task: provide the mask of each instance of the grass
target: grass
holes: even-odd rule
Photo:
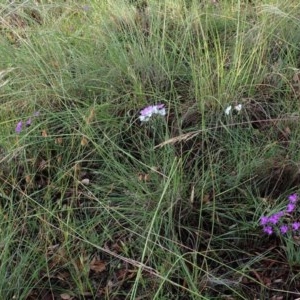
[[[299,193],[299,76],[300,6],[298,1],[283,1],[267,0],[256,3],[245,1],[149,1],[91,1],[79,4],[75,1],[18,1],[0,5],[0,38],[0,136],[0,206],[1,222],[0,299],[278,299],[295,299],[300,289],[298,244],[300,235],[290,233],[283,235],[265,235],[259,223],[260,218],[286,208],[288,194]],[[142,124],[138,118],[140,109],[156,103],[164,103],[168,115],[155,117]],[[232,111],[226,116],[225,109],[242,103],[241,112]],[[19,134],[14,131],[20,120],[24,124]],[[299,220],[298,207],[292,218]],[[31,126],[24,126],[31,118]]]

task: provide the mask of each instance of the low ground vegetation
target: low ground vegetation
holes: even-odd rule
[[[0,109],[1,134],[0,153],[0,210],[1,222],[0,299],[295,299],[300,293],[299,217],[298,196],[300,192],[299,112],[300,108],[300,1],[231,1],[145,0],[67,1],[12,1],[0,6]]]

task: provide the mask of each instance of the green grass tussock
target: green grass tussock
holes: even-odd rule
[[[263,232],[260,217],[273,215],[287,208],[287,196],[300,192],[299,153],[299,76],[300,6],[297,1],[234,1],[158,0],[58,1],[16,1],[0,5],[0,164],[0,212],[1,220],[0,299],[9,299],[294,299],[299,293],[299,229],[269,235]],[[162,103],[166,111],[157,113],[144,123],[139,119],[141,108]],[[295,224],[300,219],[297,204],[292,213],[285,212],[282,225]]]

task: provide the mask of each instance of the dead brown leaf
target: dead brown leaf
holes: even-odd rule
[[[117,253],[121,253],[123,249],[123,247],[117,242],[113,244],[112,243],[111,248],[112,250]]]
[[[273,295],[275,296],[271,297],[271,300],[283,300],[283,296],[279,296]]]
[[[50,258],[49,261],[49,267],[52,268],[63,265],[69,261],[69,259],[68,255],[66,251],[63,247],[59,247],[58,243],[57,245],[53,245],[49,247],[48,246],[48,251],[47,256],[48,254]]]
[[[70,295],[66,293],[62,293],[64,294],[60,294],[61,299],[66,300],[73,300],[71,299],[75,298]]]
[[[25,180],[27,184],[31,183],[31,176],[30,175],[26,175],[25,178]]]
[[[95,111],[94,108],[92,108],[89,115],[86,119],[86,123],[89,124],[93,121],[95,115]]]
[[[32,290],[28,296],[27,294],[26,300],[34,300],[38,299],[49,300],[54,300],[55,298],[51,291],[43,290],[38,290],[40,291]],[[18,299],[14,297],[13,297],[12,299]]]
[[[126,269],[121,269],[116,272],[116,276],[118,280],[122,280],[122,281],[126,280],[131,279],[136,276],[137,271],[135,270],[129,270],[125,268]]]
[[[209,194],[205,194],[202,199],[202,202],[205,204],[209,203],[211,200],[211,195]]]
[[[103,261],[96,257],[94,257],[90,263],[90,269],[96,272],[97,273],[101,273],[101,272],[105,271],[106,267],[106,263]]]
[[[82,137],[81,142],[81,146],[86,146],[88,144],[88,140],[84,137]]]
[[[41,171],[43,170],[48,166],[47,161],[46,161],[42,159],[38,164],[38,170]]]
[[[60,164],[62,160],[62,156],[60,155],[58,156],[57,157],[57,162]]]
[[[47,137],[48,135],[46,130],[45,129],[41,131],[43,132],[40,134],[44,137]]]
[[[63,142],[63,138],[61,137],[59,137],[55,139],[55,144],[57,144],[61,145]]]
[[[294,82],[299,84],[300,82],[300,73],[299,72],[295,72],[294,77],[293,75],[293,80]]]
[[[138,175],[138,180],[141,181],[146,182],[150,181],[150,174],[140,173]]]

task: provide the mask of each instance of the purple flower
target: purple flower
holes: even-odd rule
[[[298,230],[300,227],[300,222],[295,222],[293,223],[292,224],[292,229],[294,230]]]
[[[19,121],[16,126],[15,130],[17,134],[20,134],[21,130],[22,132],[23,122],[21,121]],[[32,124],[32,119],[31,117],[25,122],[25,126],[28,127]],[[38,112],[37,110],[35,113],[34,111],[33,117],[38,117],[40,114],[39,110]]]
[[[296,204],[296,203],[298,200],[298,195],[296,194],[291,194],[288,198],[289,202],[292,204]]]
[[[145,122],[149,120],[152,116],[154,114],[159,114],[163,116],[167,115],[166,114],[166,110],[164,106],[164,104],[160,104],[156,105],[151,105],[147,107],[140,111],[140,115],[139,118],[141,122]]]
[[[22,129],[22,125],[23,125],[22,121],[19,121],[16,126],[15,130],[17,134],[21,134],[20,133]]]
[[[288,232],[288,226],[287,225],[284,225],[280,226],[280,231],[283,235],[284,234]]]
[[[86,5],[82,6],[82,9],[85,11],[89,11],[90,10],[90,6],[89,5]]]
[[[296,206],[294,205],[296,204],[290,203],[287,205],[286,212],[290,213],[294,211]]]
[[[273,232],[273,228],[270,226],[264,226],[263,229],[263,231],[269,235],[271,235]]]
[[[280,212],[276,213],[275,213],[269,217],[269,222],[273,224],[277,224],[280,219],[284,214],[281,210]]]
[[[260,220],[260,224],[262,225],[266,225],[269,221],[269,217],[265,216],[262,216]]]
[[[31,125],[32,121],[32,120],[30,117],[26,122],[26,127],[29,127]]]

